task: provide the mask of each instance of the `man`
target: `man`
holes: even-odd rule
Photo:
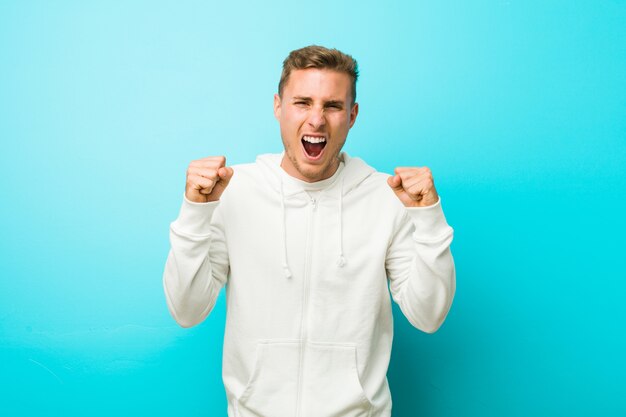
[[[278,91],[274,98],[274,112],[279,124],[285,152],[279,155],[260,155],[255,163],[228,167],[224,157],[210,157],[191,162],[188,169],[185,196],[179,216],[171,225],[171,248],[163,278],[168,307],[179,324],[187,328],[203,321],[210,312],[222,286],[226,286],[227,320],[224,340],[223,375],[230,417],[270,417],[391,416],[391,399],[386,377],[391,349],[393,326],[389,290],[408,320],[422,331],[433,332],[441,325],[451,305],[455,287],[454,265],[449,248],[453,232],[446,222],[429,169],[398,167],[392,177],[378,172],[360,160],[340,152],[350,129],[354,124],[358,113],[356,98],[357,63],[349,55],[317,46],[292,51],[285,61]]]

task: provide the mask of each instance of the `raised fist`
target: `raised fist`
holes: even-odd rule
[[[434,181],[430,169],[426,167],[397,167],[394,171],[396,174],[388,178],[388,183],[397,196],[406,207],[423,207],[432,205],[437,203],[439,198],[434,185]]]
[[[218,200],[227,186],[234,172],[231,167],[226,167],[226,158],[223,156],[209,157],[197,160],[191,162],[187,170],[185,195],[188,200],[199,203],[209,202]]]

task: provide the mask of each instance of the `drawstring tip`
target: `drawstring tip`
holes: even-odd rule
[[[344,266],[346,262],[344,257],[342,256],[344,255],[340,255],[339,260],[338,258],[337,264],[339,267],[343,267]]]
[[[286,264],[283,264],[283,268],[284,272],[286,278],[291,278],[292,276],[291,272],[289,268]]]

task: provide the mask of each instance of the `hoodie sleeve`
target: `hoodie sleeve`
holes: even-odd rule
[[[226,243],[218,208],[220,202],[202,203],[194,203],[185,198],[178,217],[170,226],[170,239],[171,247],[164,270],[163,283],[168,308],[175,320],[183,327],[191,327],[203,321],[213,308],[220,290],[227,280],[229,265]]]
[[[450,247],[453,237],[453,230],[447,223],[439,200],[436,204],[427,207],[413,208],[405,208],[405,213],[388,248],[386,267],[393,299],[400,307],[403,313],[414,327],[429,333],[435,332],[442,324],[450,308],[455,290],[455,269]]]

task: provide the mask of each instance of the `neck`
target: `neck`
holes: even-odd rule
[[[309,172],[298,167],[289,159],[285,152],[281,161],[280,167],[290,176],[294,178],[305,182],[312,183],[325,180],[333,176],[339,167],[340,163],[339,157],[333,159],[332,164],[321,171],[317,172]]]

